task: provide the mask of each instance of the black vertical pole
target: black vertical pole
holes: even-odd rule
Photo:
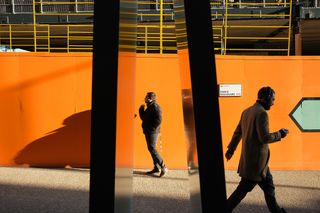
[[[219,105],[217,85],[216,71],[214,53],[213,37],[210,7],[210,0],[204,0],[198,1],[192,0],[184,0],[185,6],[185,13],[187,33],[191,80],[193,98],[194,114],[199,167],[199,176],[201,195],[202,212],[226,212],[226,193],[224,169],[221,131]]]
[[[89,213],[110,212],[114,212],[115,184],[115,158],[116,136],[116,121],[117,99],[117,86],[118,64],[119,32],[119,0],[103,2],[105,1],[95,1],[94,6],[94,30],[93,53],[92,93],[91,137],[90,180]]]

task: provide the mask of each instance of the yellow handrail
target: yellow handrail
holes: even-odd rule
[[[218,2],[211,2],[211,7],[221,8],[215,14],[211,13],[213,24],[213,41],[215,45],[215,51],[219,51],[220,54],[227,54],[231,51],[261,51],[280,52],[287,51],[288,56],[290,52],[291,34],[292,0],[285,2],[230,2],[227,0],[222,0]],[[8,44],[10,48],[19,47],[25,47],[29,50],[34,52],[43,51],[51,52],[58,51],[71,52],[75,51],[80,52],[85,52],[92,51],[93,35],[93,23],[83,24],[41,24],[37,22],[40,17],[57,15],[93,17],[92,5],[95,3],[91,0],[83,2],[68,2],[38,1],[32,0],[32,24],[0,24],[0,39],[1,45]],[[184,12],[181,8],[174,8],[174,10],[166,10],[165,6],[171,5],[173,8],[173,2],[168,2],[164,0],[160,0],[156,2],[146,1],[138,1],[137,5],[153,5],[157,7],[157,10],[153,10],[134,13],[126,12],[125,13],[139,17],[157,17],[158,22],[139,22],[136,24],[130,24],[122,25],[123,29],[129,29],[120,33],[123,39],[128,41],[132,41],[136,40],[137,45],[129,45],[125,44],[124,46],[131,49],[136,48],[137,52],[149,53],[154,52],[162,54],[168,52],[173,53],[177,51],[177,47],[187,47],[187,42],[177,43],[177,38],[186,37],[186,29],[176,29],[175,24],[180,24],[184,25],[186,21],[180,21],[172,22],[174,13]],[[246,41],[244,40],[275,41],[286,41],[287,48],[281,48],[277,49],[273,47],[269,48],[264,47],[260,48],[233,48],[229,45],[235,41]],[[289,14],[284,14],[281,12],[273,14],[253,13],[245,13],[240,10],[234,11],[233,6],[240,7],[289,7]],[[235,30],[248,30],[250,29],[259,32],[262,30],[281,31],[281,34],[274,36],[258,35],[242,36],[237,34]],[[259,23],[260,17],[262,22],[265,18],[274,18],[272,20],[284,20],[278,25],[273,23],[267,24],[263,23]],[[253,25],[239,22],[245,17],[251,18],[257,20]],[[67,11],[68,8],[78,8],[79,5],[85,9]],[[55,5],[58,9],[48,10]],[[62,11],[58,11],[59,7]],[[129,30],[133,28],[137,30]]]

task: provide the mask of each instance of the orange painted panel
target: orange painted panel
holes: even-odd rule
[[[135,101],[135,70],[136,66],[135,61],[136,57],[135,53],[131,53],[121,52],[118,58],[118,75],[117,108],[117,118],[116,145],[116,163],[117,167],[128,168],[133,168],[134,133],[134,127]],[[108,141],[108,137],[106,134],[105,141],[106,143],[110,143],[112,141]]]
[[[0,154],[0,165],[9,165],[48,166],[60,167],[69,166],[88,166],[89,158],[91,91],[91,54],[62,54],[20,53],[2,53],[0,56],[1,64],[5,67],[1,71],[1,79],[8,79],[7,83],[1,85],[0,99],[2,104],[0,110],[1,115]]]
[[[185,50],[179,50],[178,57],[179,60],[178,61],[180,69],[181,89],[191,89],[191,81],[190,70],[189,65],[190,67],[189,60],[189,56],[188,49],[183,49]]]
[[[169,168],[186,168],[187,163],[186,156],[186,146],[184,136],[182,111],[180,77],[178,59],[175,55],[137,55],[136,98],[136,112],[137,116],[135,120],[135,146],[134,157],[135,167],[140,168],[152,168],[153,166],[152,159],[148,152],[146,143],[141,126],[141,121],[138,115],[138,108],[143,103],[146,92],[150,91],[154,91],[157,96],[158,102],[162,108],[163,118],[161,129],[161,133],[159,145],[162,144],[161,154],[165,162]]]
[[[4,166],[10,165],[53,166],[89,166],[91,98],[91,83],[92,55],[88,53],[84,54],[74,53],[65,54],[27,53],[0,53],[0,61],[2,68],[0,72],[0,164]],[[320,169],[320,155],[317,153],[320,147],[320,132],[306,132],[302,133],[289,117],[291,111],[302,97],[320,97],[320,85],[318,81],[320,74],[317,69],[320,65],[320,57],[298,56],[222,56],[217,55],[216,60],[218,83],[238,83],[242,85],[243,93],[242,97],[219,97],[220,105],[223,145],[224,150],[231,137],[242,110],[254,103],[258,89],[268,84],[276,90],[276,101],[269,113],[270,117],[270,131],[276,131],[282,127],[288,127],[291,133],[280,143],[271,144],[271,159],[270,166],[274,169]],[[138,109],[144,98],[146,92],[153,91],[157,94],[159,103],[163,110],[163,121],[161,134],[162,146],[162,155],[169,168],[186,168],[186,147],[183,126],[181,95],[181,88],[188,87],[180,77],[179,60],[188,60],[187,57],[181,57],[176,55],[139,54],[135,57],[125,55],[123,59],[119,61],[120,72],[118,77],[125,79],[125,83],[119,86],[118,101],[124,106],[134,102],[133,106],[126,108],[119,107],[118,112],[119,123],[117,135],[117,140],[126,141],[133,137],[133,147],[121,144],[124,148],[123,156],[134,157],[134,167],[141,168],[150,168],[152,163],[141,128],[141,122],[138,116],[134,119],[134,114],[138,114]],[[225,164],[225,169],[236,169],[241,150],[237,150],[233,159]],[[132,72],[126,74],[127,64],[136,61],[136,75]],[[127,92],[134,95],[124,98]],[[124,160],[123,165],[129,165]],[[134,130],[130,129],[133,124]]]
[[[239,98],[231,98],[236,102],[230,103],[230,98],[220,98],[221,117],[224,147],[225,149],[231,137],[233,131],[238,121],[242,109],[252,104],[255,100],[258,89],[263,86],[268,85],[274,88],[276,92],[276,101],[274,107],[269,111],[270,119],[270,131],[276,131],[283,127],[289,128],[290,134],[282,142],[270,145],[271,153],[271,157],[270,166],[275,169],[320,169],[320,158],[315,156],[314,150],[306,150],[310,145],[310,141],[303,138],[310,137],[310,133],[301,133],[300,131],[289,117],[289,114],[301,98],[305,96],[319,96],[319,90],[309,91],[308,93],[304,92],[304,88],[317,86],[316,82],[307,81],[306,74],[310,73],[310,69],[304,69],[309,60],[311,60],[319,65],[320,57],[269,57],[259,56],[255,57],[243,56],[231,56],[225,57],[221,56],[217,56],[218,70],[218,81],[221,83],[241,83],[243,87],[243,96]],[[240,150],[238,150],[235,159],[225,163],[225,167],[235,169],[239,158]],[[230,74],[231,70],[239,70],[243,77],[236,82],[233,79],[228,81],[228,78],[232,78]],[[320,139],[320,133],[311,133],[314,140]],[[320,146],[313,143],[312,146],[317,149]],[[308,159],[304,156],[314,156]],[[316,79],[319,74],[314,73]]]
[[[225,149],[239,120],[242,110],[255,102],[258,89],[264,86],[268,85],[274,88],[276,92],[276,101],[274,107],[269,111],[270,119],[270,131],[276,131],[283,127],[289,128],[290,133],[282,142],[270,145],[271,153],[271,159],[270,166],[274,169],[320,169],[320,158],[316,152],[320,148],[320,144],[315,142],[320,140],[320,133],[301,133],[288,115],[302,97],[319,96],[319,85],[316,79],[319,79],[320,74],[313,70],[320,65],[320,57],[309,57],[295,56],[291,57],[283,56],[274,56],[270,57],[262,56],[221,56],[217,55],[216,59],[218,83],[238,83],[242,85],[243,93],[242,97],[219,97],[220,105],[223,145]],[[144,93],[142,90],[149,87],[151,83],[158,84],[158,74],[168,70],[169,61],[173,61],[171,54],[169,59],[165,56],[143,55],[145,56],[137,56],[144,60],[137,60],[137,97],[143,97]],[[138,156],[135,157],[135,165],[138,167],[150,167],[149,157],[145,145],[140,141],[144,141],[141,135],[139,125],[136,128],[137,133],[135,146],[135,152]],[[180,93],[173,96],[175,90],[180,91],[175,85],[170,83],[173,79],[175,72],[179,72],[179,68],[174,66],[170,65],[170,70],[172,77],[168,77],[165,85],[155,88],[156,92],[164,90],[164,87],[171,87],[170,94],[172,96],[165,95],[172,107],[181,108],[181,103],[175,100],[181,100]],[[169,147],[172,158],[176,158],[180,156],[179,165],[173,164],[170,159],[168,166],[181,168],[185,166],[185,149]],[[236,169],[238,164],[240,149],[235,154],[234,158],[225,164],[225,169]],[[175,124],[184,121],[179,117],[170,118],[168,115],[167,119]],[[188,87],[188,83],[181,78],[182,88]],[[187,60],[189,58],[179,55],[177,60]],[[162,132],[170,137],[168,132]]]

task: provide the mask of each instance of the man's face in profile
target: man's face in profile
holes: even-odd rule
[[[266,110],[270,110],[271,106],[273,106],[275,101],[275,93],[273,93],[271,97],[267,102],[266,100]]]
[[[145,98],[145,103],[148,104],[152,102],[152,99],[147,95]]]

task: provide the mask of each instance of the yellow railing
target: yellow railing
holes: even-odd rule
[[[161,26],[152,24],[152,25],[143,24],[139,24],[137,27],[137,51],[140,52],[146,53],[151,52],[156,52],[163,53],[163,51],[176,51],[176,39],[175,26],[173,25],[163,25]]]
[[[220,12],[212,13],[213,27],[213,39],[216,54],[232,54],[235,52],[247,52],[252,51],[259,52],[276,52],[290,54],[291,32],[291,16],[292,0],[283,3],[274,1],[273,3],[265,2],[233,2],[221,0],[217,0],[211,3],[211,7],[221,8]],[[74,16],[93,17],[93,0],[85,0],[72,2],[31,0],[33,1],[33,10],[32,14],[34,24],[0,24],[0,46],[7,46],[10,48],[24,48],[30,51],[41,52],[88,52],[92,51],[93,37],[93,23],[83,24],[40,24],[39,20],[46,16]],[[156,2],[150,1],[138,1],[138,6],[145,5],[155,8],[154,10],[148,9],[142,12],[137,13],[137,24],[130,26],[137,29],[126,32],[120,32],[124,37],[130,39],[136,39],[136,45],[128,48],[136,48],[136,51],[142,53],[175,53],[177,50],[177,38],[186,36],[185,29],[176,29],[176,24],[174,18],[173,2],[169,2],[166,0],[160,0]],[[278,13],[280,14],[268,14],[240,13],[229,12],[235,7],[282,7],[290,5],[290,14]],[[243,47],[239,45],[245,41],[251,41],[257,45],[253,47]],[[187,47],[187,43],[178,43],[178,47]],[[145,22],[147,18],[154,18],[155,21]],[[264,44],[273,42],[275,45],[269,47]],[[253,20],[252,22],[244,21],[243,17]],[[138,33],[135,35],[129,34],[134,31]],[[264,31],[270,34],[260,33]]]
[[[235,2],[225,1],[224,27],[224,41],[223,54],[227,54],[227,50],[229,52],[235,51],[240,52],[252,51],[261,52],[285,52],[288,56],[290,53],[291,31],[292,4],[292,0],[286,2],[274,1],[276,2]],[[283,7],[289,5],[289,14],[285,14],[280,12],[272,14],[254,13],[230,13],[229,9],[233,7],[267,7]],[[232,40],[233,42],[243,40],[241,41],[248,40],[253,41],[258,44],[261,43],[271,43],[273,40],[274,45],[264,45],[264,47],[238,48],[232,47],[228,47],[228,43]],[[248,18],[252,20],[258,18],[261,20],[253,22],[246,22],[251,25],[242,25],[234,21],[236,17]],[[240,36],[235,36],[235,33],[231,31],[236,31],[237,29],[238,33],[240,29],[243,32],[251,32],[249,33],[244,33]],[[262,30],[270,32],[266,37],[265,32],[263,35],[259,34]],[[231,16],[233,23],[229,22]],[[267,18],[274,18],[272,19],[265,19]],[[282,41],[280,42],[274,42],[275,41]],[[255,28],[255,31],[251,30]]]
[[[63,25],[41,24],[2,24],[0,27],[0,45],[7,46],[11,49],[20,48],[36,52],[92,52],[92,43],[93,39],[92,30],[92,24],[82,25]]]

